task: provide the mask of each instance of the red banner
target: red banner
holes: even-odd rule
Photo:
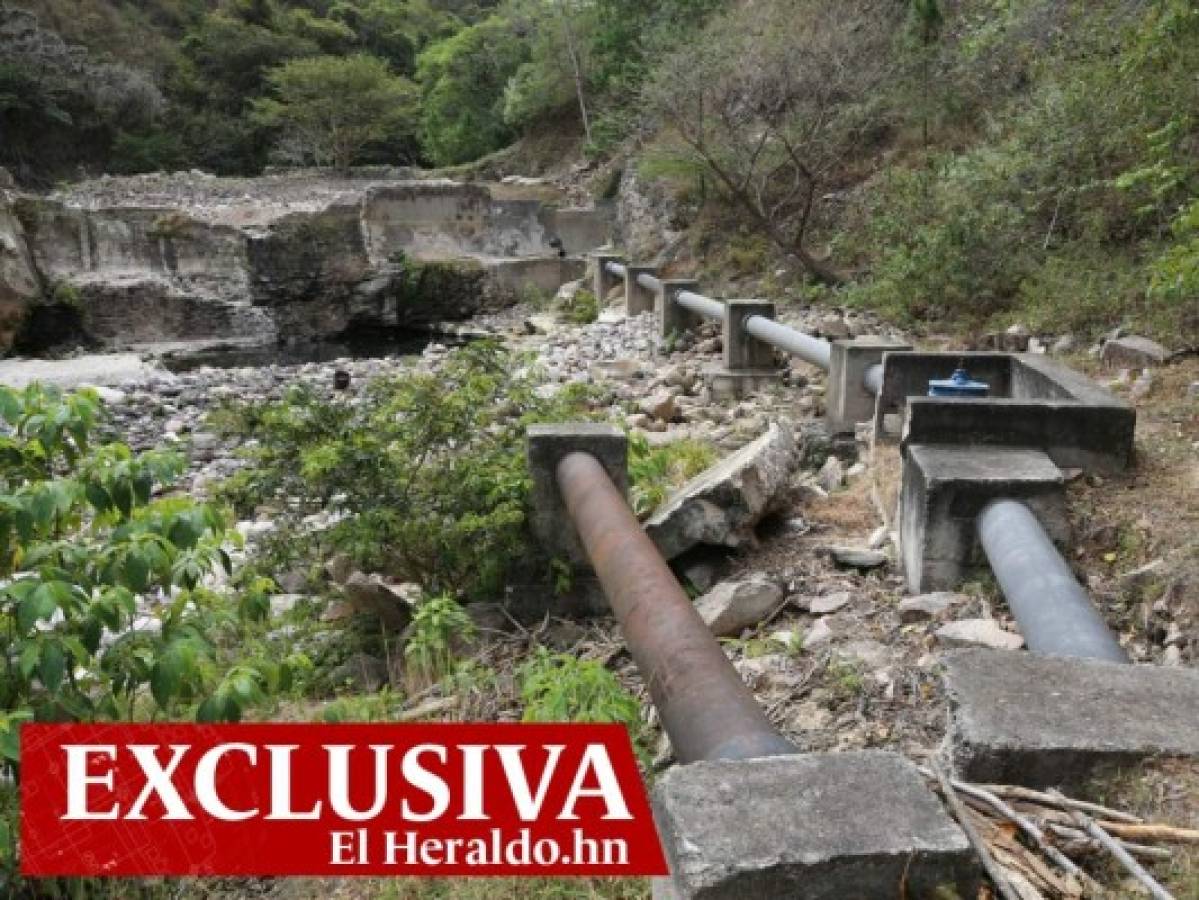
[[[157,875],[665,875],[667,868],[626,730],[619,725],[531,724],[342,725],[262,724],[226,725],[28,725],[21,729],[21,869],[25,875],[134,876]]]

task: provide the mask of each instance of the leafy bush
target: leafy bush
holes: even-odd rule
[[[429,592],[474,598],[497,593],[513,563],[525,556],[528,546],[525,524],[529,482],[524,460],[525,427],[535,421],[567,421],[582,414],[586,389],[577,385],[548,400],[537,396],[527,361],[490,342],[478,342],[452,353],[438,371],[406,374],[374,381],[357,403],[298,387],[282,402],[229,408],[213,422],[219,427],[250,432],[261,443],[249,453],[252,465],[225,485],[223,494],[246,509],[263,502],[293,506],[293,518],[332,506],[353,511],[320,537],[334,548],[348,553],[362,568],[385,571],[420,584]]]
[[[527,58],[528,46],[506,17],[494,14],[482,22],[464,29],[444,40],[430,45],[419,57],[417,75],[424,92],[420,131],[422,144],[427,155],[438,165],[448,165],[470,161],[507,144],[515,135],[503,116],[504,92],[509,80]]]
[[[475,632],[475,625],[463,608],[447,595],[425,599],[419,604],[414,614],[411,633],[403,651],[410,664],[414,665],[417,673],[428,682],[436,682],[453,671],[455,660],[455,647],[471,639]]]
[[[558,312],[559,318],[566,322],[577,325],[583,325],[595,322],[599,314],[599,301],[591,291],[582,288],[577,290],[571,299],[562,305]]]
[[[556,654],[539,647],[533,658],[522,667],[519,674],[521,699],[524,704],[523,722],[583,722],[624,724],[635,741],[642,728],[639,702],[626,691],[614,675],[597,662],[579,659],[566,654]]]
[[[1173,224],[1175,243],[1153,262],[1147,300],[1152,312],[1163,318],[1162,330],[1185,336],[1199,337],[1199,200],[1195,200],[1180,213]]]
[[[20,392],[0,387],[0,648],[6,674],[0,681],[0,772],[16,774],[19,723],[26,721],[78,721],[193,716],[201,721],[238,720],[246,707],[287,686],[287,665],[249,656],[227,671],[217,641],[267,614],[266,583],[252,582],[236,605],[204,583],[217,570],[232,571],[225,545],[234,539],[218,509],[177,496],[158,496],[183,469],[182,459],[167,452],[135,454],[121,443],[92,444],[102,409],[95,394],[85,390],[67,396],[33,385]],[[139,613],[137,595],[157,600],[153,614]],[[11,842],[0,839],[0,858],[12,861]]]
[[[866,241],[883,249],[872,270],[872,278],[848,293],[848,302],[880,310],[900,320],[947,319],[977,327],[1010,307],[1027,268],[1025,216],[1020,197],[1011,190],[1014,161],[1005,155],[982,149],[974,154],[940,159],[933,172],[903,170],[892,173],[872,199]]]

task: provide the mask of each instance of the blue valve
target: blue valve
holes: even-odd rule
[[[955,369],[950,378],[930,380],[929,384],[928,397],[985,397],[989,392],[989,384],[985,382],[972,380],[966,370],[960,366]]]

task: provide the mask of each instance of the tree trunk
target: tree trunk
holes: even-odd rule
[[[573,71],[577,98],[586,139],[589,145],[592,141],[592,137],[585,94],[583,72],[574,32],[570,19],[570,13],[564,0],[559,0],[558,6],[562,17],[568,52]]]

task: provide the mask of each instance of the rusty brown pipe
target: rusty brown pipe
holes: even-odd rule
[[[555,476],[568,510],[610,604],[680,762],[772,756],[799,752],[772,725],[716,641],[597,458],[577,451],[561,459]]]

